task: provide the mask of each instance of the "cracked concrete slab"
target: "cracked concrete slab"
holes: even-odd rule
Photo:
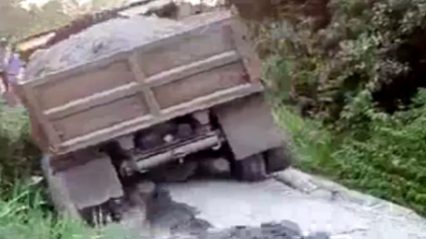
[[[199,180],[182,183],[172,183],[160,185],[162,189],[168,192],[172,201],[190,207],[194,211],[196,219],[208,223],[210,232],[221,232],[237,226],[258,227],[266,223],[278,223],[282,221],[290,221],[296,223],[301,229],[303,236],[314,232],[323,231],[329,233],[331,239],[426,239],[426,221],[409,210],[382,200],[376,199],[370,196],[351,191],[337,184],[321,179],[310,177],[302,177],[298,175],[299,187],[294,184],[289,186],[280,180],[272,179],[256,183],[243,183],[225,180]],[[305,187],[308,183],[309,187]]]

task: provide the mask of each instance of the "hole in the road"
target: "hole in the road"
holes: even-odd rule
[[[307,237],[302,236],[300,228],[296,223],[289,221],[282,221],[278,223],[265,223],[257,227],[241,226],[237,226],[224,230],[211,232],[209,231],[212,227],[207,221],[197,218],[197,211],[193,208],[185,204],[176,202],[172,200],[169,194],[166,190],[159,188],[156,193],[155,198],[155,202],[150,209],[149,218],[152,226],[158,228],[169,228],[172,236],[183,235],[188,235],[193,236],[187,238],[200,239],[329,239],[328,235],[324,233],[313,234]]]
[[[197,213],[195,209],[185,204],[174,202],[167,191],[160,188],[158,188],[155,197],[154,202],[149,211],[149,215],[148,217],[150,222],[153,227],[162,228],[170,228],[172,234],[201,234],[207,231],[211,226],[209,223],[196,217]]]

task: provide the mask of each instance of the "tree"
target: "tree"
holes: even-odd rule
[[[28,31],[29,28],[32,21],[32,16],[24,9],[20,7],[21,0],[2,0],[0,3],[0,36],[4,36],[14,38],[22,37],[22,33]]]
[[[82,5],[79,0],[51,0],[42,6],[31,5],[28,9],[23,9],[22,4],[23,0],[0,0],[0,37],[5,36],[14,41],[21,39],[34,34],[65,25],[71,21],[72,19],[81,15],[96,11],[118,7],[129,1],[123,0],[93,0]]]
[[[122,6],[123,5],[129,2],[128,0],[95,0],[87,1],[89,2],[83,4],[81,3],[77,0],[62,0],[60,1],[64,8],[67,14],[75,17],[81,15],[89,13],[103,10],[107,9],[111,9]]]
[[[33,34],[44,31],[64,25],[68,23],[72,20],[72,17],[68,14],[65,11],[63,3],[60,1],[50,1],[40,8],[36,7],[31,8],[29,12],[33,19],[32,26],[25,34]]]
[[[50,1],[46,4],[40,7],[32,5],[29,10],[22,8],[21,4],[22,0],[0,0],[0,36],[5,36],[11,38],[12,41],[20,39],[30,35],[63,25],[71,20],[71,16],[65,12],[63,2],[61,1]]]
[[[118,7],[123,5],[127,1],[123,0],[92,0],[90,4],[91,4],[91,8],[96,11],[99,10],[109,9]]]

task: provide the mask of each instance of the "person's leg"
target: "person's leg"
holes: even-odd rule
[[[7,102],[10,107],[14,107],[18,105],[18,99],[15,93],[14,86],[14,85],[16,82],[16,76],[12,75],[8,75],[7,81],[8,80]]]
[[[15,89],[13,85],[11,84],[9,87],[9,94],[10,100],[9,104],[11,107],[15,107],[20,105],[21,103],[19,99],[19,98],[15,92]]]
[[[8,86],[7,79],[4,73],[5,72],[0,72],[1,84],[0,83],[1,88],[1,92],[0,90],[1,96],[6,103],[9,104],[8,95]]]
[[[4,72],[0,72],[0,77],[2,81],[2,82],[5,92],[8,92],[9,90],[9,86],[7,74]]]

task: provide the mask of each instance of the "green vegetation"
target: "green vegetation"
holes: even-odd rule
[[[31,176],[37,174],[38,169],[39,153],[36,147],[32,143],[29,135],[28,120],[26,113],[23,108],[10,108],[5,106],[4,102],[0,102],[0,239],[5,239],[14,238],[18,239],[31,238],[43,239],[56,238],[79,238],[73,236],[83,232],[82,225],[77,224],[70,221],[62,220],[57,220],[54,213],[48,208],[41,193],[38,188],[31,186]]]
[[[26,0],[0,0],[0,37],[8,37],[13,42],[29,36],[35,34],[68,24],[77,16],[95,11],[117,7],[125,3],[125,0],[93,0],[84,4],[80,4],[80,2],[75,0],[50,0],[44,5],[40,6],[34,5],[30,5],[25,8],[22,7]]]
[[[14,191],[7,196],[0,197],[0,239],[25,239],[29,238],[36,239],[107,239],[136,238],[131,232],[125,231],[117,225],[111,225],[107,228],[90,228],[80,222],[75,221],[64,218],[58,219],[56,215],[46,207],[44,200],[45,197],[35,188],[28,186],[15,185]]]
[[[84,231],[82,225],[70,221],[62,220],[58,221],[51,213],[44,208],[44,204],[42,198],[39,193],[34,193],[34,189],[23,187],[15,186],[15,190],[8,196],[0,198],[0,238],[5,239],[14,238],[18,239],[33,238],[37,239],[62,238],[91,238],[89,237],[76,237]]]
[[[271,87],[280,120],[292,133],[295,143],[295,147],[300,156],[300,167],[331,177],[340,182],[377,196],[412,208],[426,216],[426,91],[424,59],[426,55],[422,42],[426,39],[426,0],[332,0],[330,1],[306,1],[303,6],[294,1],[280,3],[279,13],[254,24],[259,50],[266,59],[266,81]],[[322,3],[326,11],[307,11],[311,2]],[[282,105],[292,103],[305,118],[300,117]]]
[[[424,75],[422,58],[425,54],[421,43],[425,32],[424,25],[426,18],[426,6],[424,1],[388,0],[377,1],[357,0],[346,1],[333,1],[328,4],[332,13],[328,25],[318,30],[313,28],[311,22],[299,23],[283,44],[277,44],[281,52],[276,52],[281,55],[286,54],[285,63],[287,70],[287,78],[293,81],[293,92],[296,99],[302,97],[309,99],[310,106],[309,113],[322,120],[336,124],[344,128],[349,127],[358,116],[353,105],[370,93],[375,105],[389,113],[394,112],[402,104],[409,104],[411,98],[416,92],[418,87],[426,86],[422,80]]]
[[[11,38],[12,41],[18,40],[25,37],[60,25],[65,24],[71,20],[71,16],[65,14],[63,5],[58,1],[51,1],[42,7],[33,6],[28,10],[21,7],[22,0],[2,0],[0,3],[1,14],[0,15],[0,36]]]
[[[38,162],[39,152],[31,140],[29,132],[29,127],[27,115],[23,108],[12,108],[8,107],[2,102],[0,102],[0,188],[3,197],[6,192],[10,192],[14,187],[16,182],[29,179],[32,173],[34,173],[38,167]]]
[[[392,115],[388,115],[378,112],[370,112],[371,120],[369,127],[370,131],[368,138],[361,140],[349,135],[339,135],[323,126],[320,122],[302,118],[286,107],[280,107],[277,111],[278,120],[290,133],[293,139],[294,149],[299,159],[298,166],[313,173],[322,174],[348,186],[397,203],[412,208],[421,214],[426,216],[426,189],[425,185],[426,175],[426,164],[425,160],[426,154],[426,131],[425,127],[426,119],[426,91],[422,91],[415,100],[422,102],[421,106],[412,108],[406,111],[402,111]]]
[[[32,142],[29,134],[28,119],[26,112],[23,108],[10,108],[5,106],[4,102],[0,102],[0,239],[25,239],[29,238],[38,239],[113,239],[126,238],[127,235],[121,229],[114,226],[100,230],[94,229],[90,229],[81,223],[59,217],[47,201],[48,199],[43,187],[39,184],[35,185],[32,180],[32,176],[41,176],[39,169],[40,153],[36,147]]]
[[[83,232],[82,226],[72,222],[64,220],[57,220],[52,212],[47,206],[41,193],[37,188],[31,186],[31,176],[37,174],[39,153],[35,146],[31,142],[28,127],[28,119],[24,109],[18,108],[10,108],[0,101],[0,239],[17,238],[15,239],[34,238],[46,239],[53,238],[78,238],[71,235]]]

